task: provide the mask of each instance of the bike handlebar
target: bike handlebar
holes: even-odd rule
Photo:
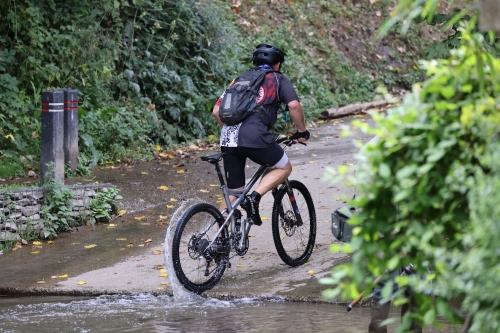
[[[279,144],[283,143],[287,146],[289,147],[293,145],[294,144],[299,143],[304,145],[307,146],[307,144],[303,142],[294,142],[291,138],[290,136],[286,136],[281,138],[276,139],[276,142]]]

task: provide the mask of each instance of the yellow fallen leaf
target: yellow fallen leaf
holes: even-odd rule
[[[152,242],[152,239],[148,239],[144,242],[149,243],[147,242]]]
[[[149,173],[147,172],[141,172],[141,174],[146,175]]]
[[[269,220],[269,218],[267,217],[261,217],[261,220],[264,221]]]
[[[48,241],[47,243],[50,245],[54,245],[56,243],[53,241]]]
[[[221,185],[215,184],[211,184],[208,186],[213,187],[218,187]]]
[[[83,247],[87,249],[93,248],[97,246],[96,244],[90,244],[92,245],[87,245]]]
[[[59,275],[58,278],[62,278],[61,279],[69,277],[68,276],[68,274],[63,274],[65,275]]]
[[[34,240],[33,245],[42,245],[42,242],[36,241],[35,242]]]
[[[97,182],[96,180],[95,184],[99,184],[98,180]]]
[[[308,273],[308,274],[313,275],[317,273],[313,270],[309,270]]]
[[[313,161],[309,161],[308,164],[313,164],[314,162]]]
[[[152,252],[154,255],[158,255],[163,253],[163,251],[156,249],[157,250],[153,250]]]
[[[88,283],[85,281],[80,281],[76,284],[80,285],[84,285]]]
[[[44,284],[47,282],[43,280],[41,281],[37,281],[38,284]]]
[[[165,269],[160,269],[160,273],[167,273],[167,270]]]
[[[202,189],[201,191],[200,189],[200,192],[205,193],[209,193],[210,191]]]
[[[239,264],[235,266],[237,267],[235,268],[242,268],[245,266],[241,264]]]
[[[297,171],[300,170],[296,167],[293,167],[292,170],[293,171]]]
[[[148,222],[142,222],[144,223],[140,223],[140,225],[150,225],[150,223]]]
[[[316,154],[312,154],[313,158],[314,157],[318,156]]]
[[[158,155],[161,157],[165,157],[165,158],[169,156],[167,153],[160,152]]]
[[[176,184],[181,185],[185,184],[184,183],[184,182],[179,181],[177,182],[176,183]]]
[[[145,218],[145,216],[137,216],[139,217],[135,217],[135,219],[140,221],[141,220]]]
[[[118,238],[115,240],[120,241],[125,241],[128,239],[124,238]]]
[[[37,254],[40,252],[38,251],[32,251],[31,254]]]
[[[167,273],[163,273],[158,276],[160,277],[168,277],[168,274]]]
[[[161,189],[159,190],[164,190],[165,191],[169,189],[167,186],[161,186],[157,188]]]
[[[121,210],[119,211],[118,212],[118,216],[121,216],[125,214],[126,212],[126,210]]]
[[[178,202],[178,200],[174,198],[171,198],[170,201],[173,202]]]
[[[110,224],[106,227],[109,228],[115,228],[116,226],[116,224]]]
[[[57,279],[59,277],[57,276],[51,276],[52,279]]]
[[[177,173],[180,174],[184,174],[185,172],[185,171],[181,169],[182,170],[177,170]]]
[[[164,290],[164,288],[162,287],[157,287],[156,290]]]
[[[128,245],[127,243],[127,247],[133,247],[133,243],[129,243]]]
[[[161,149],[161,146],[157,145],[155,145],[155,149],[158,151],[162,150]]]
[[[162,285],[167,285],[170,283],[166,281],[162,281],[161,284]]]
[[[166,207],[170,209],[174,208],[174,206],[172,205],[166,205]]]
[[[73,242],[72,245],[79,245],[80,243]]]

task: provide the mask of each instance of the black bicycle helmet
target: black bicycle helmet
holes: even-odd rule
[[[271,66],[279,62],[282,63],[284,62],[286,54],[282,50],[275,46],[271,44],[260,44],[256,46],[255,52],[254,50],[252,60],[254,65],[261,64],[267,64]]]

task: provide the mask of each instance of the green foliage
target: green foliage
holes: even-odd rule
[[[135,160],[139,160],[150,157],[152,153],[151,140],[148,135],[152,129],[150,117],[154,114],[146,108],[130,106],[128,107],[109,107],[89,112],[82,110],[82,119],[79,123],[79,139],[80,145],[83,149],[80,158],[87,159],[86,166],[91,167],[108,162],[120,162],[120,160],[125,158]]]
[[[401,106],[391,109],[386,116],[379,115],[375,117],[377,128],[370,130],[366,124],[358,124],[361,128],[380,137],[380,141],[367,147],[363,159],[367,162],[358,166],[352,181],[357,189],[357,197],[351,204],[361,208],[361,212],[350,220],[356,227],[355,235],[350,243],[335,249],[350,253],[354,251],[353,262],[337,268],[342,274],[333,275],[330,281],[338,285],[332,295],[341,293],[346,298],[356,297],[362,284],[372,279],[365,276],[365,270],[376,276],[412,263],[418,274],[410,278],[400,278],[396,281],[402,286],[409,285],[418,292],[418,310],[412,317],[427,326],[434,324],[438,314],[452,321],[460,321],[460,316],[448,305],[451,299],[464,299],[460,310],[479,314],[474,319],[474,327],[489,327],[479,332],[495,332],[500,324],[500,320],[486,321],[499,318],[496,301],[480,291],[489,276],[496,273],[498,262],[492,255],[496,250],[494,243],[480,238],[489,229],[475,224],[496,225],[498,218],[490,202],[482,203],[478,198],[492,189],[491,185],[498,179],[498,146],[500,131],[500,116],[498,103],[500,99],[499,60],[485,50],[483,35],[472,33],[474,18],[468,28],[459,28],[462,35],[462,45],[451,53],[450,59],[425,61],[421,63],[429,78],[420,85],[415,85],[412,94],[406,97]],[[422,293],[430,288],[430,281],[435,281],[432,292],[441,298],[435,303]],[[486,261],[471,267],[471,261],[477,261],[478,255],[483,255]],[[410,321],[403,321],[400,333]],[[407,300],[400,294],[398,304]],[[468,251],[473,244],[477,251]]]
[[[228,72],[234,71],[233,59],[240,49],[230,42],[233,38],[229,25],[221,19],[224,12],[213,3],[197,1],[176,1],[168,0],[154,1],[144,0],[134,6],[122,0],[121,9],[122,22],[125,22],[123,41],[125,47],[123,51],[123,64],[117,68],[126,76],[130,87],[147,103],[153,105],[157,116],[154,120],[150,136],[156,143],[171,144],[206,135],[203,121],[207,119],[205,101],[209,99],[216,100],[221,89],[214,84],[218,79],[221,83],[229,81]]]
[[[437,41],[430,46],[427,52],[426,58],[441,58],[448,57],[451,49],[458,48],[461,44],[462,35],[459,29],[460,25],[471,20],[471,15],[477,13],[477,0],[457,1],[429,0],[401,0],[392,12],[391,18],[384,23],[378,33],[379,36],[385,36],[392,28],[397,28],[403,33],[408,32],[412,24],[417,23],[425,22],[430,25],[440,27],[443,31],[447,31],[448,35],[442,40]],[[478,33],[482,33],[484,37],[489,39],[490,43],[485,45],[486,49],[496,56],[500,55],[500,46],[498,43],[498,36],[492,32],[482,32],[475,25],[471,32]],[[455,5],[462,8],[455,7],[447,11],[442,10]]]
[[[55,0],[41,1],[29,0],[0,1],[0,126],[0,170],[5,175],[22,174],[26,168],[37,168],[37,164],[18,167],[16,160],[19,155],[40,155],[40,97],[42,90],[69,87],[79,90],[79,105],[81,154],[79,172],[84,174],[91,167],[109,160],[151,158],[150,144],[172,144],[203,136],[216,125],[209,112],[223,85],[229,81],[228,70],[232,71],[238,48],[233,44],[235,28],[230,22],[223,20],[225,7],[209,2],[166,0],[155,1],[117,0],[74,2]]]
[[[74,219],[72,208],[73,193],[69,188],[63,187],[61,183],[54,180],[44,182],[46,188],[45,195],[45,203],[42,205],[40,213],[40,224],[43,224],[43,229],[41,235],[46,238],[52,238],[57,237],[57,234],[61,231],[71,230],[74,226],[72,223]]]
[[[117,206],[116,201],[122,199],[117,188],[113,187],[99,192],[96,199],[89,199],[90,209],[92,212],[89,222],[93,225],[97,222],[109,222],[111,219],[111,214],[117,212]]]

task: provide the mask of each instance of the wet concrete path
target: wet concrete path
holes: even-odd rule
[[[180,159],[175,158],[125,166],[111,166],[94,170],[90,176],[70,179],[65,183],[111,183],[119,188],[123,197],[121,207],[126,213],[113,219],[110,223],[83,227],[72,233],[61,233],[51,246],[44,240],[36,255],[31,253],[34,249],[29,245],[15,251],[9,251],[0,257],[0,295],[27,294],[63,294],[92,295],[143,292],[158,294],[170,294],[169,279],[160,271],[166,267],[163,254],[166,229],[174,212],[187,206],[194,201],[205,201],[216,205],[219,187],[210,186],[219,183],[213,167],[196,157],[219,152],[204,150]],[[299,179],[309,188],[314,200],[317,216],[317,238],[315,250],[307,266],[291,268],[282,263],[275,250],[270,226],[271,196],[264,196],[261,206],[261,216],[270,218],[260,227],[254,227],[250,232],[250,248],[246,256],[232,259],[232,269],[227,270],[219,285],[207,292],[207,296],[222,297],[241,297],[250,296],[269,297],[277,295],[296,300],[322,300],[321,292],[326,287],[318,284],[318,278],[328,275],[331,267],[349,259],[345,255],[329,253],[329,245],[336,241],[330,231],[331,212],[353,195],[353,189],[340,184],[334,186],[323,179],[326,168],[354,162],[353,156],[359,149],[353,144],[353,138],[341,138],[341,125],[350,125],[353,117],[320,124],[311,130],[312,137],[307,147],[296,145],[288,149],[287,153],[293,165],[292,179]],[[247,166],[247,178],[257,167],[250,162]],[[356,137],[367,142],[372,137],[359,132]],[[370,116],[364,116],[365,121],[371,121]],[[97,245],[91,248],[84,248],[90,245]]]

